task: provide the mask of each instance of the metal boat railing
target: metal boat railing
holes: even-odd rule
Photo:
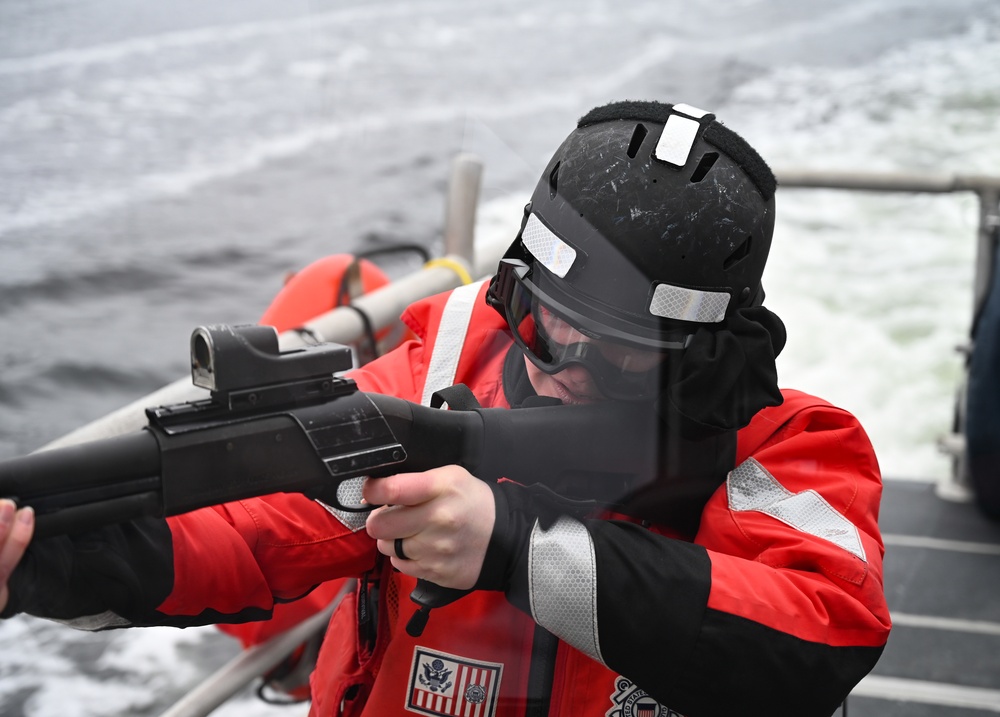
[[[972,193],[978,198],[979,207],[971,315],[968,342],[956,348],[968,358],[972,353],[975,322],[989,293],[1000,234],[1000,176],[927,173],[867,173],[791,169],[776,172],[781,188],[826,189],[884,192],[946,194],[951,193]],[[965,457],[966,447],[964,432],[966,421],[965,388],[967,384],[968,363],[966,359],[963,378],[956,390],[954,421],[951,432],[939,438],[938,447],[952,458],[951,472],[936,485],[938,496],[944,499],[966,501],[972,498]]]

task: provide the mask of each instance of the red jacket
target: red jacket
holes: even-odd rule
[[[785,390],[783,405],[762,410],[737,436],[735,461],[701,511],[695,534],[674,525],[612,515],[602,519],[561,519],[544,531],[536,525],[507,592],[478,591],[434,612],[420,638],[410,637],[403,628],[417,607],[407,598],[415,581],[390,569],[358,521],[299,495],[281,495],[229,504],[168,519],[173,577],[168,596],[149,613],[131,605],[128,622],[185,624],[262,617],[279,601],[297,598],[314,586],[343,576],[366,576],[358,593],[345,600],[333,615],[312,680],[313,715],[430,715],[615,717],[754,714],[828,715],[876,662],[887,639],[890,624],[881,581],[883,548],[877,524],[881,485],[876,459],[863,429],[849,413],[803,393]],[[419,338],[351,374],[361,389],[420,402],[448,296],[443,295],[414,304],[403,318]],[[499,316],[482,301],[481,291],[474,299],[453,382],[468,384],[483,407],[508,407],[501,375],[511,341]]]

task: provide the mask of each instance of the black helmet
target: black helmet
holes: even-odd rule
[[[593,341],[601,339],[643,350],[667,352],[687,347],[699,329],[720,330],[741,310],[762,304],[764,293],[760,284],[774,228],[775,177],[754,148],[708,113],[688,105],[651,102],[619,102],[597,108],[586,114],[551,158],[526,208],[520,232],[504,257],[490,287],[488,302],[504,316],[522,348],[540,368],[554,374],[570,362],[586,363],[608,397],[646,394],[653,386],[626,368],[600,365],[600,358],[584,343],[554,356],[552,343],[537,337],[538,316],[526,323],[527,313],[541,304]]]

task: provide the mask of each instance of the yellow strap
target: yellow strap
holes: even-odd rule
[[[439,266],[449,268],[456,273],[464,285],[472,284],[473,278],[463,263],[451,257],[441,257],[426,262],[424,268],[431,268]]]

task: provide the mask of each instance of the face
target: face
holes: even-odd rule
[[[586,336],[543,306],[537,311],[542,332],[551,342],[564,346],[584,343],[593,344],[598,348],[604,360],[624,371],[648,371],[656,367],[664,358],[660,352],[644,351],[605,341],[596,341]],[[525,357],[529,380],[538,395],[556,398],[565,404],[577,404],[590,403],[605,399],[588,370],[579,364],[573,364],[555,374],[547,374]]]
[[[550,397],[558,399],[564,404],[584,404],[604,400],[604,397],[597,388],[588,371],[580,365],[573,365],[556,374],[551,375],[544,372],[540,369],[525,356],[524,359],[529,380],[536,393],[540,396]]]

